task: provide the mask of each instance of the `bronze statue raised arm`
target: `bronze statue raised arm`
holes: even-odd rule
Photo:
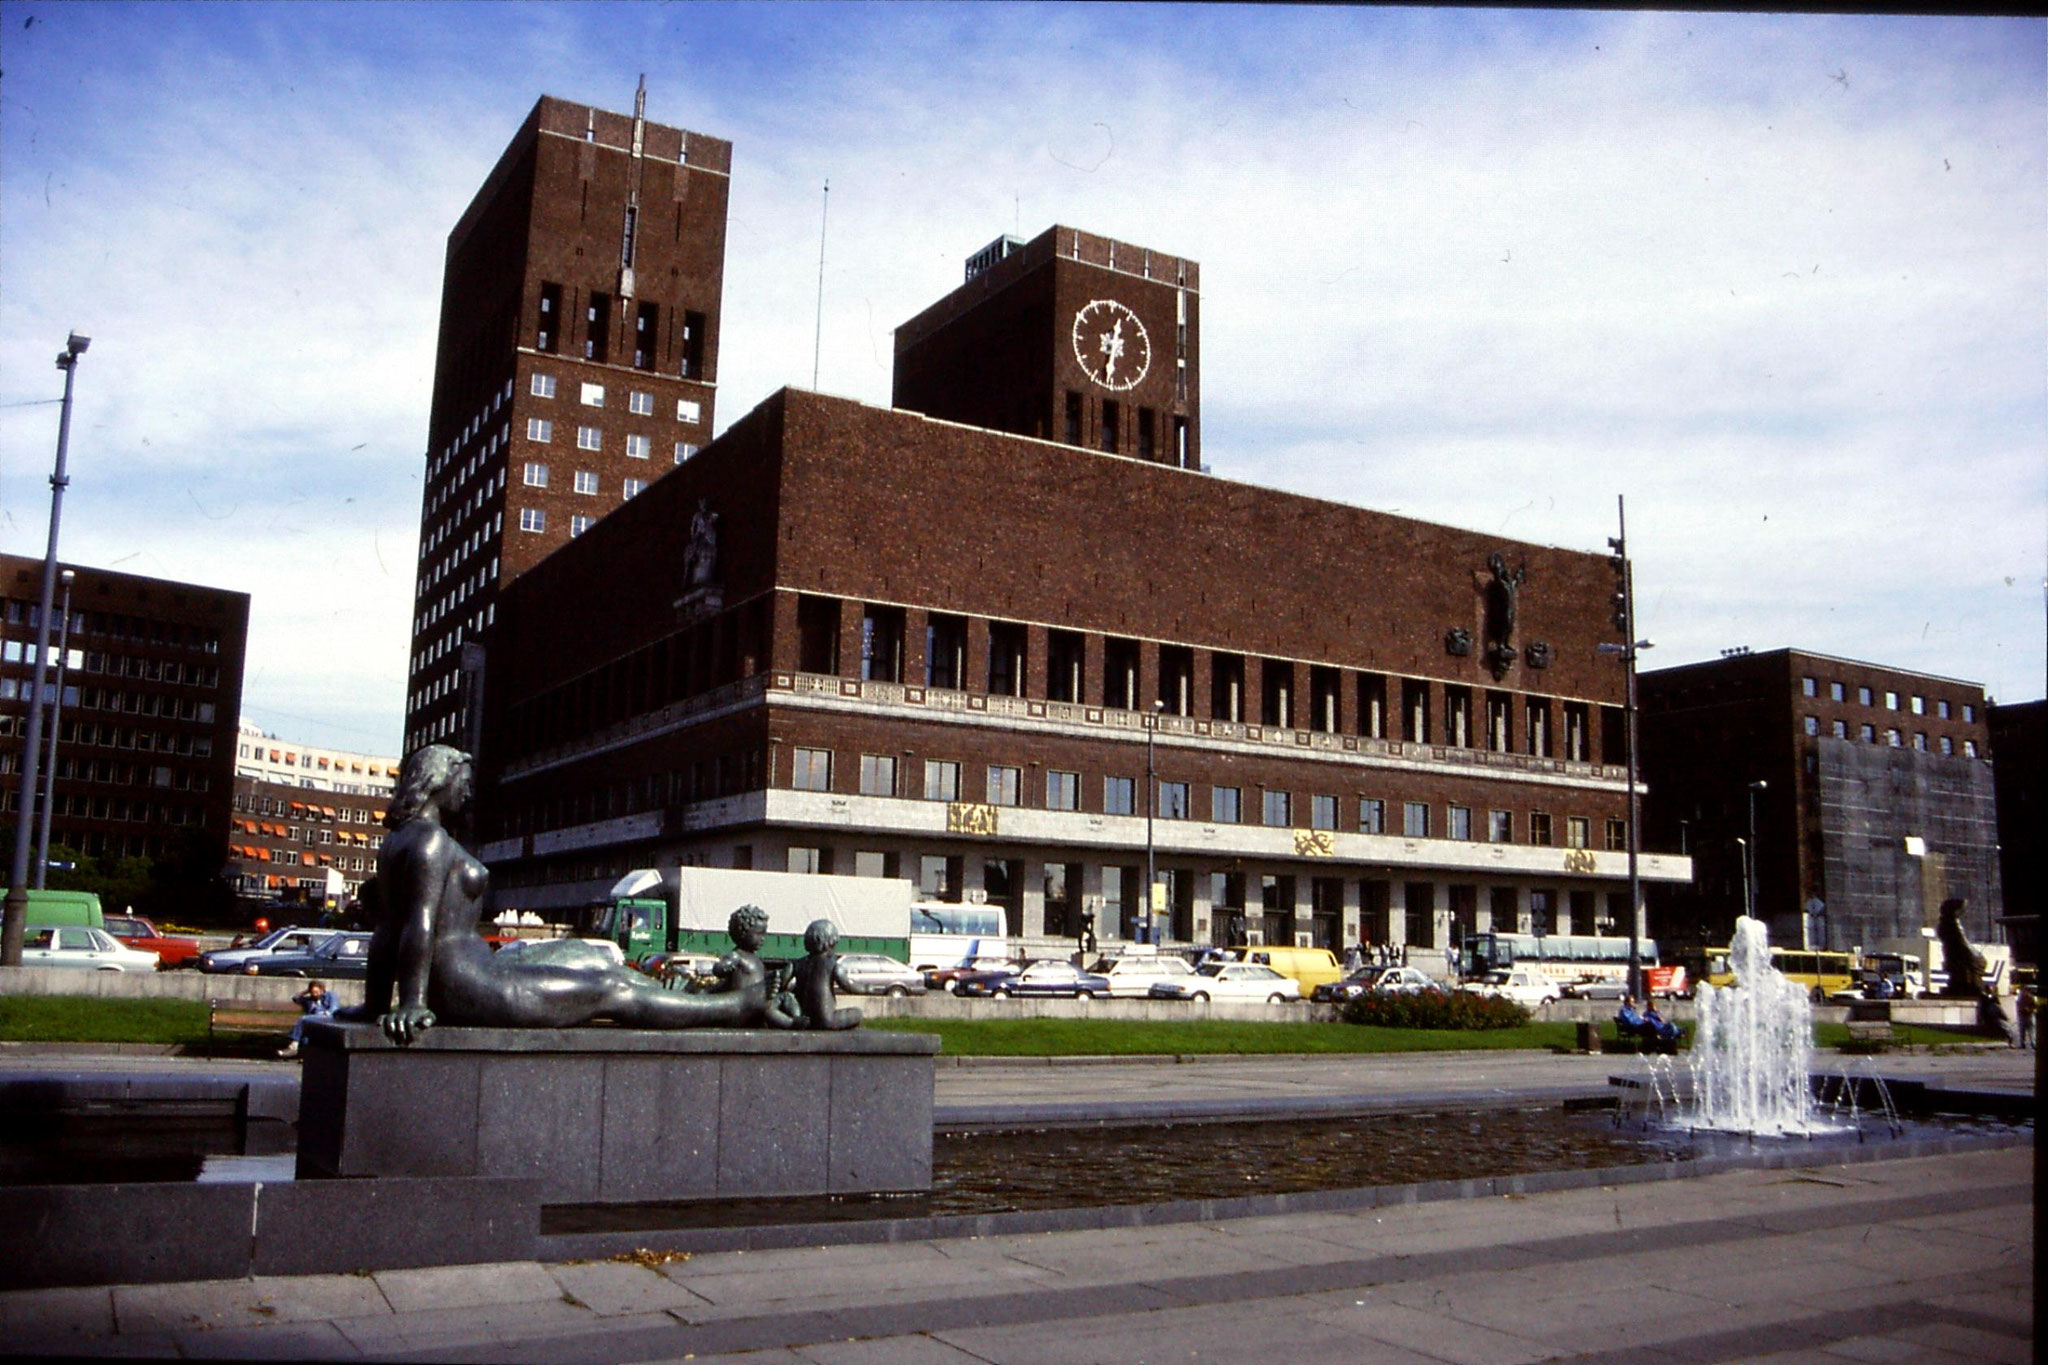
[[[767,987],[759,952],[766,929],[766,915],[751,905],[734,912],[730,928],[736,947],[721,963],[716,988],[703,994],[673,991],[586,944],[564,941],[513,954],[495,954],[478,929],[488,887],[488,871],[451,834],[445,824],[464,812],[472,792],[470,757],[450,746],[432,745],[417,750],[405,761],[377,861],[374,931],[364,1006],[343,1013],[358,1020],[374,1018],[393,1042],[409,1043],[436,1024],[523,1028],[564,1028],[602,1019],[638,1028],[760,1027],[767,1022]]]

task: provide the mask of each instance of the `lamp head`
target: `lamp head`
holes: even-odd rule
[[[67,341],[67,351],[75,357],[86,352],[89,347],[91,340],[89,335],[74,331],[69,334]]]

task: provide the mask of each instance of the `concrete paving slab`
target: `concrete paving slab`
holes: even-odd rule
[[[275,1277],[120,1287],[114,1290],[115,1309],[122,1331],[164,1331],[182,1333],[198,1330],[243,1329],[273,1324],[324,1321],[328,1319],[391,1314],[391,1306],[370,1277],[322,1275],[318,1276]]]
[[[654,1313],[673,1308],[703,1307],[707,1300],[653,1268],[632,1263],[591,1262],[556,1265],[545,1267],[563,1293],[574,1298],[599,1317]]]
[[[1287,1359],[1291,1365],[1313,1365],[1321,1361],[1343,1361],[1358,1365],[1416,1365],[1432,1358],[1300,1316],[1290,1299],[1263,1303],[1158,1312],[1116,1314],[1084,1321],[1064,1320],[999,1328],[938,1332],[934,1336],[994,1365],[1128,1365],[1140,1361],[1238,1358],[1250,1343],[1262,1357]]]
[[[289,1323],[271,1326],[186,1332],[176,1334],[175,1339],[181,1354],[188,1358],[276,1360],[336,1360],[361,1358],[361,1351],[332,1321]]]
[[[801,1347],[794,1354],[807,1365],[982,1365],[982,1358],[929,1335],[920,1334],[844,1342],[823,1343]],[[758,1357],[748,1356],[743,1358],[753,1363]]]
[[[2009,1291],[1980,1288],[1961,1293],[1929,1297],[1927,1301],[1935,1305],[2002,1321],[2017,1332],[2031,1336],[2035,1326],[2036,1316],[2031,1294],[2026,1292],[2015,1295]],[[2024,1291],[2027,1287],[2024,1281],[2019,1287]]]
[[[1929,1348],[1962,1354],[1987,1365],[2026,1365],[2034,1359],[2033,1343],[2030,1335],[2023,1337],[1950,1322],[1928,1322],[1900,1329],[1888,1334],[1896,1339]]]
[[[1960,1365],[1972,1357],[1885,1335],[1869,1335],[1829,1343],[1824,1349],[1825,1358],[1832,1362],[1844,1360],[1864,1362],[1868,1365],[1952,1365]]]
[[[1436,1359],[1452,1359],[1472,1365],[1526,1365],[1554,1357],[1555,1349],[1526,1337],[1401,1304],[1370,1289],[1362,1291],[1352,1307],[1325,1310],[1311,1314],[1312,1318],[1376,1342],[1409,1350]]]
[[[553,1289],[544,1300],[473,1303],[457,1307],[422,1309],[388,1316],[340,1319],[335,1324],[364,1355],[396,1355],[411,1359],[436,1350],[452,1349],[470,1359],[501,1356],[503,1346],[529,1338],[554,1336],[591,1327],[599,1321],[587,1308],[565,1302]],[[613,1318],[608,1323],[630,1325],[672,1320],[649,1314],[647,1318]]]
[[[99,1336],[111,1334],[115,1327],[112,1288],[102,1286],[0,1292],[0,1336],[10,1339],[27,1334]]]
[[[402,1315],[424,1310],[444,1310],[512,1302],[558,1300],[562,1290],[539,1264],[531,1262],[509,1262],[476,1265],[433,1267],[375,1272],[371,1277],[394,1312]]]
[[[981,1241],[967,1238],[961,1243],[943,1242],[884,1243],[697,1253],[663,1268],[662,1274],[695,1277],[789,1269],[802,1273],[822,1263],[852,1265],[881,1262],[898,1263],[920,1259],[945,1259],[947,1247]]]
[[[948,1293],[969,1294],[1011,1292],[1047,1279],[1042,1271],[1012,1259],[964,1261],[914,1259],[906,1265],[874,1260],[842,1265],[823,1259],[800,1272],[784,1269],[706,1277],[672,1276],[715,1310],[742,1308],[753,1310],[793,1303],[814,1311],[846,1305],[857,1306],[900,1299],[932,1299]]]
[[[1152,1229],[1149,1236],[1099,1244],[1055,1237],[1010,1250],[1009,1259],[1056,1274],[1065,1282],[1099,1283],[1116,1280],[1160,1280],[1189,1275],[1227,1274],[1247,1270],[1281,1270],[1298,1263],[1268,1256],[1213,1231],[1211,1224]]]

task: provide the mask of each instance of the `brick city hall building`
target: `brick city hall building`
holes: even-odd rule
[[[1614,576],[1604,556],[1516,542],[1222,480],[1201,472],[1198,279],[1195,263],[1059,226],[1028,243],[1002,239],[970,260],[965,284],[899,329],[892,409],[786,388],[563,545],[521,548],[525,571],[498,586],[465,708],[427,731],[475,730],[481,780],[474,845],[492,870],[496,907],[563,914],[600,900],[624,871],[674,863],[911,878],[927,896],[999,903],[1017,939],[1140,936],[1149,830],[1161,906],[1158,936],[1177,941],[1388,942],[1444,946],[1459,928],[1628,932],[1621,668],[1603,655]],[[560,353],[518,344],[518,384],[586,382],[573,326]],[[1686,879],[1684,857],[1648,855],[1646,879]],[[503,557],[527,534],[506,522]]]

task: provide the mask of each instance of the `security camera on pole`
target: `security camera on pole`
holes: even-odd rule
[[[0,966],[19,966],[22,960],[29,885],[29,863],[34,837],[37,780],[43,727],[43,700],[49,661],[50,630],[58,574],[57,559],[63,491],[68,484],[67,467],[68,438],[76,364],[90,344],[90,337],[73,331],[55,363],[65,374],[55,465],[50,479],[52,494],[47,547],[41,582],[40,607],[36,628],[35,665],[27,727],[21,752],[20,794],[17,803],[14,846],[5,903],[4,927],[0,927]]]

